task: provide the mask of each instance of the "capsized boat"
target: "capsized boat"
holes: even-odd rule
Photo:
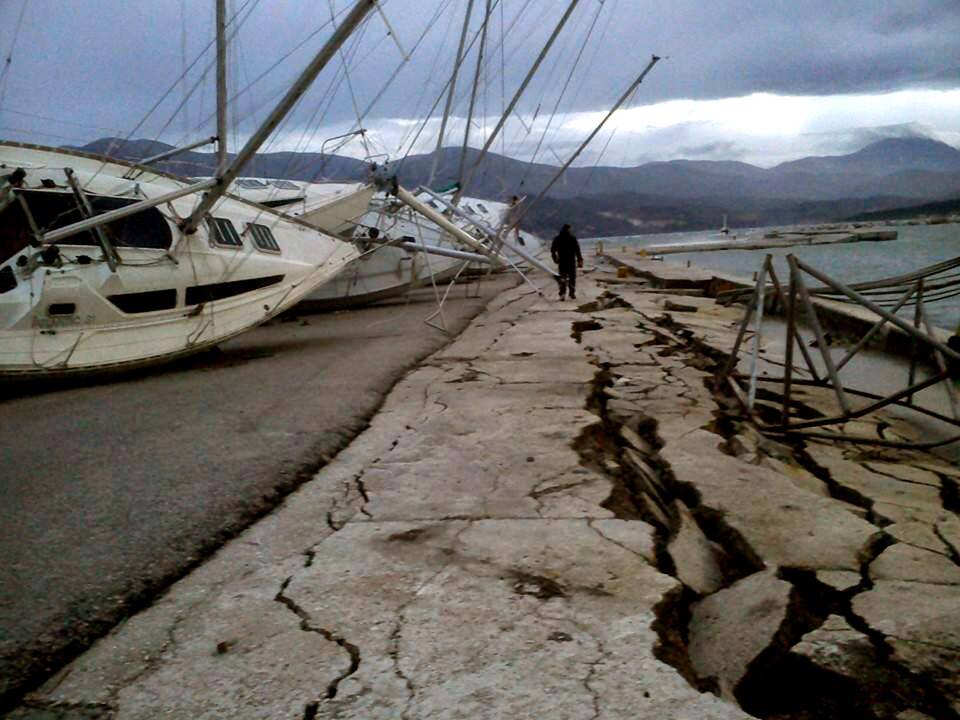
[[[285,310],[336,273],[359,254],[356,247],[301,221],[224,193],[290,111],[323,68],[374,7],[374,0],[357,0],[330,37],[231,162],[226,153],[226,2],[217,0],[217,88],[218,166],[216,178],[192,183],[139,166],[54,148],[12,143],[0,144],[0,166],[11,169],[0,186],[0,377],[44,377],[111,370],[164,361],[206,348],[247,330]]]
[[[354,245],[321,232],[305,222],[232,196],[221,197],[194,233],[184,233],[179,226],[196,205],[196,192],[59,240],[55,234],[91,215],[117,210],[189,187],[184,180],[149,170],[129,180],[131,165],[70,151],[19,144],[0,143],[0,170],[24,169],[24,178],[12,201],[0,213],[0,376],[48,376],[130,367],[175,358],[220,343],[282,312],[341,271],[360,253]],[[36,245],[38,236],[55,240]]]

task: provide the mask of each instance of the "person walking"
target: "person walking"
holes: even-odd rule
[[[558,235],[554,237],[551,246],[551,255],[553,260],[558,267],[559,296],[560,300],[564,300],[568,289],[572,300],[576,298],[576,268],[583,268],[583,261],[579,244],[572,232],[570,224],[564,224]]]

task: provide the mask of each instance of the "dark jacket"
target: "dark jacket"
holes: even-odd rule
[[[568,229],[564,228],[560,232],[552,241],[551,250],[551,255],[554,261],[561,270],[568,269],[574,269],[578,264],[582,264],[582,257],[580,247],[576,237]]]

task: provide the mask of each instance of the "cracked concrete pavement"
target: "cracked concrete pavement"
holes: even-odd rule
[[[521,718],[891,718],[956,717],[960,707],[960,598],[955,466],[929,453],[856,450],[823,441],[794,445],[762,438],[711,385],[712,374],[733,343],[740,311],[691,294],[679,304],[636,283],[607,286],[600,268],[582,278],[579,304],[539,298],[526,286],[505,292],[457,339],[396,385],[368,429],[281,506],[170,589],[154,606],[129,619],[29,697],[14,718]]]

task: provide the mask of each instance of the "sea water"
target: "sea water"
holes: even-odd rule
[[[882,226],[875,229],[893,229],[899,233],[895,241],[855,243],[756,250],[732,250],[671,254],[663,256],[666,262],[684,265],[688,263],[699,267],[750,279],[761,268],[765,255],[772,254],[775,270],[783,283],[788,277],[786,256],[791,253],[810,266],[841,282],[852,283],[876,280],[901,275],[960,255],[960,225],[956,224]],[[655,244],[714,241],[723,239],[717,231],[706,231],[603,238],[604,246],[610,250],[624,246],[633,249]],[[928,316],[935,325],[953,331],[960,325],[960,296],[924,304]],[[728,240],[734,235],[741,237],[775,231],[787,232],[790,228],[759,228],[746,230],[732,229]],[[591,254],[595,238],[582,242]],[[902,309],[901,314],[913,316],[911,307]],[[809,286],[820,286],[815,279],[807,278]],[[960,271],[950,271],[955,280]]]

